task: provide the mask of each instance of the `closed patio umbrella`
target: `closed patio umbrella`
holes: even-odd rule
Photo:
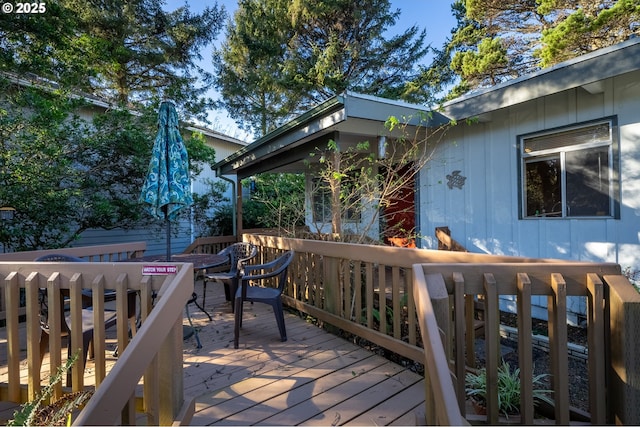
[[[165,220],[167,261],[171,261],[171,221],[176,219],[181,209],[188,207],[193,204],[190,184],[188,154],[178,129],[178,116],[174,104],[170,102],[164,101],[160,105],[158,117],[158,129],[153,148],[149,168],[142,190],[140,200],[147,205],[149,212],[157,218]]]

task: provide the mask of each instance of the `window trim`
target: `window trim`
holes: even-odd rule
[[[314,223],[328,224],[332,223],[331,206],[331,191],[327,182],[320,183],[318,182],[324,180],[319,177],[312,177],[311,180],[311,218]],[[351,223],[356,224],[362,222],[362,208],[351,208],[346,211],[344,216],[340,219],[345,223]],[[322,201],[322,211],[326,213],[326,205],[325,200],[328,199],[328,217],[320,219],[316,217],[317,206],[316,199],[317,196],[321,197]]]
[[[619,130],[616,115],[601,118],[524,134],[517,135],[518,181],[518,218],[522,220],[538,220],[542,219],[559,220],[592,219],[620,219],[620,155]],[[602,216],[595,215],[591,216],[566,216],[566,188],[561,189],[562,197],[561,216],[526,216],[526,166],[527,159],[537,158],[541,159],[556,156],[564,160],[565,153],[604,146],[609,147],[610,160],[609,165],[611,172],[609,178],[609,192],[610,214]],[[580,129],[606,123],[609,124],[610,141],[605,144],[601,142],[585,143],[536,151],[532,154],[524,153],[525,140],[537,137],[541,137]],[[563,162],[561,171],[562,181],[565,182],[566,167]]]

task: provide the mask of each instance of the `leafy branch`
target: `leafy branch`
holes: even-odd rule
[[[79,350],[72,357],[68,358],[64,366],[59,366],[56,372],[51,378],[48,385],[44,387],[35,399],[22,405],[21,409],[14,413],[14,418],[8,422],[7,426],[53,425],[71,425],[71,412],[83,405],[90,399],[93,394],[93,390],[89,390],[67,394],[53,403],[45,404],[50,401],[56,385],[61,382],[73,365],[77,360],[79,356]]]

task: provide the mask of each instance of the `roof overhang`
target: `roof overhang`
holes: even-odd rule
[[[196,132],[201,133],[205,136],[232,144],[243,146],[249,145],[247,142],[219,132],[205,127],[200,125],[189,123],[184,123],[184,129],[192,132]]]
[[[384,125],[391,116],[396,117],[400,122],[413,126],[439,126],[450,122],[441,113],[432,113],[427,107],[370,96],[347,92],[333,97],[238,151],[230,156],[214,165],[217,175],[237,175],[242,178],[258,173],[273,171],[299,171],[302,163],[319,144],[324,144],[339,134],[341,139],[362,141],[380,136],[393,136],[393,132]]]
[[[401,122],[416,126],[435,127],[446,124],[453,120],[489,117],[491,112],[553,94],[579,87],[590,93],[600,93],[605,79],[640,69],[640,39],[635,38],[625,42],[584,55],[543,70],[482,90],[455,99],[444,104],[435,112],[423,106],[348,92],[331,98],[263,137],[244,147],[232,155],[214,165],[217,175],[236,175],[240,178],[268,171],[300,171],[303,163],[316,148],[332,139],[359,141],[370,140],[379,136],[395,136],[384,126],[389,117],[396,116]]]
[[[443,104],[439,111],[454,120],[459,120],[476,117],[504,108],[574,88],[581,87],[592,94],[602,90],[601,82],[605,79],[640,69],[640,39],[634,38],[624,42],[583,55],[548,68],[535,73],[529,74],[477,92],[465,95]]]

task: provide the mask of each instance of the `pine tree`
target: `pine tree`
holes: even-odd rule
[[[208,7],[200,14],[193,14],[186,5],[171,12],[163,11],[163,0],[93,0],[60,0],[63,7],[76,12],[78,21],[77,34],[72,45],[87,57],[91,77],[85,84],[88,90],[101,99],[130,106],[153,103],[163,98],[168,98],[192,113],[202,112],[207,103],[202,97],[208,88],[197,86],[198,77],[206,81],[212,77],[196,64],[201,58],[201,49],[214,40],[223,25],[225,14],[224,9],[216,5]]]
[[[384,34],[398,19],[401,10],[391,11],[389,0],[369,0],[365,2],[355,2],[348,0],[333,0],[321,2],[306,0],[287,1],[281,0],[244,0],[240,3],[225,43],[219,52],[220,60],[215,61],[217,73],[216,82],[222,96],[221,104],[228,108],[231,116],[253,130],[259,136],[332,96],[348,90],[396,99],[415,98],[415,92],[406,84],[418,75],[416,64],[428,51],[424,45],[425,33],[414,26],[388,40]]]
[[[223,105],[232,117],[239,119],[241,127],[248,130],[253,130],[256,135],[263,135],[274,128],[279,119],[288,115],[290,110],[295,108],[295,94],[283,78],[282,66],[287,50],[287,43],[294,33],[291,22],[287,17],[288,0],[255,1],[251,0],[241,0],[233,20],[228,23],[226,39],[220,48],[214,52],[213,63],[216,70],[216,85],[220,92]]]
[[[640,0],[457,0],[452,7],[458,23],[450,40],[437,52],[433,64],[422,72],[420,85],[434,84],[441,88],[447,86],[451,88],[446,98],[450,99],[475,89],[488,87],[601,48],[613,45],[640,33]]]
[[[564,10],[565,18],[555,26],[544,30],[542,36],[542,48],[535,53],[540,59],[541,66],[546,67],[565,60],[605,47],[624,41],[631,37],[640,35],[640,1],[636,0],[603,1],[597,2],[583,0],[578,2],[578,8]],[[548,13],[554,10],[554,2],[550,0],[542,0],[538,9],[541,13]]]

